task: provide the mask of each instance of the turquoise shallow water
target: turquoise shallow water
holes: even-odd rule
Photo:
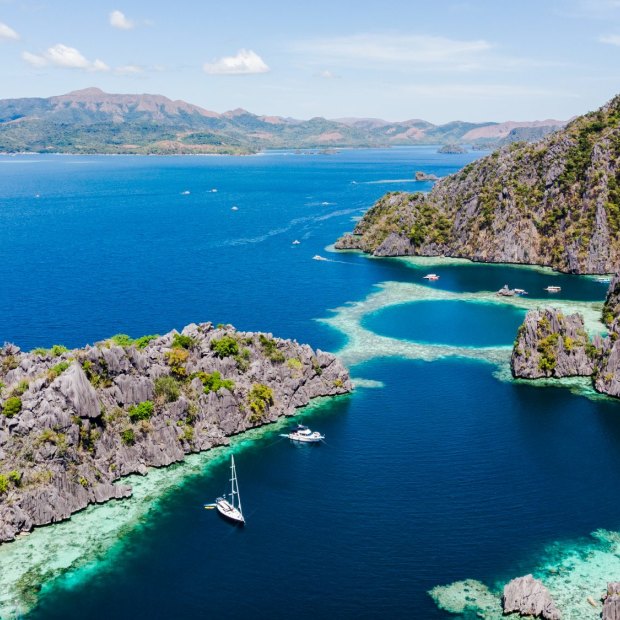
[[[362,386],[352,395],[318,405],[307,414],[307,423],[327,435],[327,443],[315,449],[296,448],[268,429],[234,447],[248,526],[242,531],[231,528],[201,506],[222,492],[228,476],[225,453],[192,458],[191,464],[160,472],[121,512],[111,505],[78,514],[66,528],[40,530],[17,544],[0,548],[0,599],[9,591],[23,610],[41,582],[46,582],[30,615],[34,618],[191,617],[202,615],[272,618],[327,616],[445,618],[426,592],[434,586],[469,577],[491,583],[533,569],[553,541],[581,539],[597,528],[620,529],[620,509],[612,494],[600,493],[601,474],[608,489],[620,483],[620,411],[616,402],[586,398],[563,388],[546,388],[498,380],[515,333],[511,329],[526,308],[499,304],[492,293],[506,283],[530,291],[529,308],[548,300],[543,290],[549,283],[562,285],[561,301],[592,313],[593,328],[607,286],[589,279],[554,274],[545,270],[444,261],[377,260],[324,249],[385,191],[429,187],[409,182],[415,170],[445,174],[469,162],[473,156],[438,155],[433,148],[344,151],[334,156],[298,156],[282,153],[246,158],[65,157],[0,157],[0,278],[3,283],[0,337],[27,348],[59,342],[73,347],[120,331],[135,335],[164,331],[194,321],[230,322],[242,329],[264,329],[334,351],[341,350]],[[17,585],[6,576],[26,565],[32,569]],[[441,317],[462,321],[460,329],[437,328]],[[430,271],[442,274],[439,282],[427,287],[421,276]],[[95,535],[79,537],[80,522]],[[317,252],[330,260],[312,261]]]
[[[453,345],[486,347],[506,344],[514,340],[515,334],[525,315],[524,311],[508,306],[471,302],[441,300],[443,301],[424,301],[393,306],[368,315],[362,323],[363,327],[376,333],[394,338],[405,339],[421,342]]]

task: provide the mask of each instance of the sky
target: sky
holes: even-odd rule
[[[377,117],[393,121],[420,118],[433,122],[566,119],[598,107],[620,91],[620,0],[360,0],[287,0],[199,0],[0,0],[0,98],[46,97],[93,86],[115,93],[153,93],[190,102],[216,112],[242,107],[254,113],[302,118]]]

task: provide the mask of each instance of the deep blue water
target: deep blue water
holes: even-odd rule
[[[530,569],[532,558],[550,541],[582,536],[599,527],[620,529],[620,508],[612,493],[601,493],[601,474],[608,489],[620,484],[620,408],[615,402],[587,400],[564,389],[499,382],[488,364],[458,360],[432,362],[379,359],[354,368],[353,375],[384,382],[383,389],[359,389],[350,396],[332,400],[307,421],[327,435],[327,443],[315,449],[296,449],[273,434],[241,450],[236,459],[248,524],[244,531],[230,527],[201,505],[221,493],[228,473],[225,463],[167,495],[141,526],[126,535],[121,558],[84,582],[46,592],[32,618],[256,617],[261,618],[374,617],[445,618],[425,592],[431,587],[468,577],[490,581]],[[410,178],[416,169],[440,175],[456,170],[475,156],[437,155],[432,148],[343,151],[333,156],[297,156],[277,153],[256,157],[0,157],[0,338],[27,348],[62,343],[73,347],[123,331],[135,336],[172,329],[193,321],[231,322],[241,329],[261,329],[335,351],[344,344],[342,336],[313,319],[329,316],[330,309],[366,297],[380,281],[420,282],[425,271],[395,260],[375,260],[351,253],[329,254],[323,250],[386,190],[429,189],[424,184],[375,182]],[[544,299],[544,286],[560,283],[564,298],[601,301],[607,286],[590,280],[512,267],[465,265],[441,267],[441,279],[435,286],[457,292],[496,290],[508,282]],[[514,337],[509,324],[519,317],[480,305],[466,307],[467,318],[486,322],[493,331],[493,344],[509,344]],[[378,332],[413,339],[404,322],[412,304],[374,314],[367,322]],[[454,312],[458,306],[424,302],[410,322],[429,321],[439,312]],[[481,330],[470,330],[468,346],[484,345]],[[312,261],[317,252],[334,261]],[[430,330],[437,343],[446,335]]]
[[[396,305],[371,313],[361,323],[366,329],[385,336],[425,343],[436,343],[457,346],[487,346],[506,345],[514,340],[519,325],[523,322],[525,311],[508,306],[503,306],[487,303],[444,300],[440,301],[423,301]]]

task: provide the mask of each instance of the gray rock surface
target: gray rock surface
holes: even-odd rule
[[[599,351],[603,344],[599,337],[593,345],[584,328],[583,318],[580,314],[565,315],[556,309],[530,310],[518,331],[511,359],[511,369],[515,377],[531,379],[546,377],[592,376]]]
[[[549,620],[561,620],[561,615],[559,611],[556,607],[547,588],[543,585],[541,581],[535,580],[531,574],[514,579],[504,586],[502,598],[502,605],[504,614],[513,613],[517,613],[522,616],[532,616]]]
[[[603,604],[602,617],[603,620],[620,620],[620,582],[609,582],[607,588],[607,592],[604,598]]]
[[[598,110],[575,119],[565,128],[534,144],[510,145],[466,166],[460,172],[438,180],[429,193],[388,193],[367,211],[354,230],[336,242],[337,249],[356,249],[379,256],[419,255],[424,256],[451,256],[475,261],[548,265],[563,272],[603,274],[616,271],[620,265],[620,247],[617,182],[620,157],[620,128],[617,123],[620,101],[618,96]]]
[[[417,181],[432,181],[434,182],[439,180],[438,176],[434,174],[429,174],[422,171],[416,171],[414,175],[414,179]]]
[[[353,389],[347,371],[333,355],[293,341],[273,338],[271,334],[236,332],[232,326],[214,327],[209,323],[187,326],[181,333],[191,339],[184,348],[175,344],[176,331],[157,337],[140,349],[133,344],[121,347],[109,340],[54,356],[50,353],[24,353],[12,344],[0,347],[0,474],[8,480],[8,490],[0,494],[0,542],[12,540],[18,533],[65,519],[90,504],[129,496],[132,488],[116,481],[131,473],[147,474],[149,467],[163,467],[183,460],[186,454],[228,443],[227,437],[294,413],[315,397],[343,394]],[[221,358],[212,347],[226,337],[236,350]],[[154,406],[141,420],[132,407],[147,402]],[[163,377],[174,388],[167,394],[158,380]],[[213,386],[214,375],[231,383]],[[11,410],[11,401],[18,399],[22,407]],[[266,397],[256,397],[261,388]]]

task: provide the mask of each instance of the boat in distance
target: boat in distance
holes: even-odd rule
[[[316,431],[312,431],[307,427],[303,425],[298,425],[294,430],[282,436],[294,441],[302,443],[318,443],[324,440],[325,436]]]
[[[327,261],[328,259],[317,254],[318,255],[313,256],[313,260],[322,261]]]
[[[544,290],[550,293],[557,293],[561,291],[561,287],[559,286],[549,286],[544,289]]]
[[[208,509],[216,508],[220,514],[225,518],[236,524],[245,525],[245,519],[243,515],[237,479],[235,463],[233,454],[231,456],[231,491],[229,495],[230,501],[224,496],[217,498],[214,504],[208,504],[204,507]]]
[[[436,274],[432,273],[424,276],[422,278],[430,281],[435,281],[439,279],[441,277]]]

